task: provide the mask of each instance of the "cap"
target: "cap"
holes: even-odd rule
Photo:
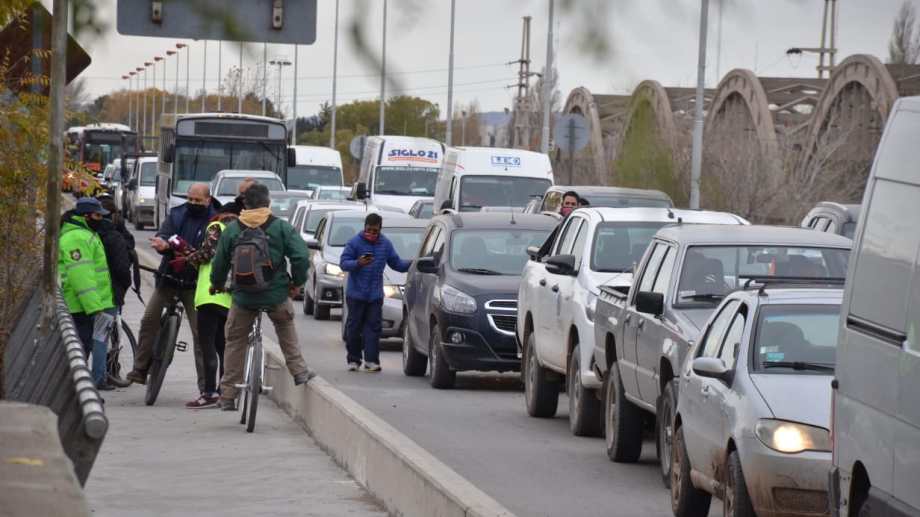
[[[83,197],[78,199],[76,203],[75,213],[81,215],[85,215],[93,213],[97,213],[104,216],[109,214],[109,211],[105,210],[98,199],[90,197]]]

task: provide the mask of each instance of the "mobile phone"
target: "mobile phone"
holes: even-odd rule
[[[361,258],[373,258],[373,253],[366,253],[362,255]]]

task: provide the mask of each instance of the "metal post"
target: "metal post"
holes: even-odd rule
[[[147,77],[148,63],[145,63],[144,71],[144,79],[143,102],[143,112],[142,131],[144,139],[142,139],[142,144],[143,142],[147,135],[147,89],[148,91]],[[142,145],[142,149],[144,146]]]
[[[241,41],[239,42],[240,48],[239,57],[238,80],[238,113],[243,113],[243,67],[243,42]]]
[[[700,209],[700,190],[704,120],[704,92],[706,60],[709,0],[701,0],[698,69],[694,126],[692,138],[692,157],[690,203],[690,209]]]
[[[206,82],[207,60],[207,40],[203,40],[203,55],[202,78],[202,92],[201,107],[200,112],[203,113],[206,111],[207,93]]]
[[[461,146],[466,146],[466,119],[467,113],[465,110],[461,112]]]
[[[166,105],[168,101],[167,78],[167,58],[163,58],[163,64],[164,68],[163,73],[163,91],[162,93],[163,97],[161,105],[161,118],[166,112]]]
[[[569,147],[569,166],[568,185],[574,185],[574,154],[576,131],[576,124],[574,118],[569,121],[568,133]]]
[[[553,74],[553,38],[554,0],[549,0],[549,17],[547,43],[547,51],[546,64],[543,77],[543,124],[541,138],[541,152],[545,154],[549,153],[550,117]]]
[[[187,46],[187,52],[186,81],[186,98],[185,113],[189,113],[190,109],[190,55],[191,51],[190,46]]]
[[[452,140],[453,88],[454,57],[455,11],[456,0],[451,0],[450,30],[449,45],[448,87],[447,104],[446,119],[447,123],[446,128],[445,142],[447,146],[452,146]]]
[[[175,79],[174,102],[174,120],[178,113],[178,104],[179,82],[179,72],[180,58],[181,50],[176,51],[176,70]]]
[[[46,186],[45,236],[43,254],[42,280],[44,292],[43,308],[45,328],[51,331],[57,292],[58,237],[60,224],[60,172],[64,164],[64,151],[63,142],[65,107],[66,60],[68,0],[55,0],[53,6],[53,18],[51,32],[51,43],[52,53],[49,91],[51,111],[50,124],[50,138],[47,181]]]
[[[298,45],[294,44],[294,63],[293,96],[292,104],[293,124],[291,139],[291,146],[296,145],[297,127],[297,104],[298,100],[297,93],[298,73]]]
[[[837,49],[836,42],[836,36],[838,15],[837,10],[837,0],[831,0],[831,11],[830,34],[830,51],[829,62],[832,72],[836,65],[836,53]]]
[[[157,85],[156,80],[156,65],[157,61],[155,60],[152,64],[152,77],[151,84],[153,88],[153,92],[151,94],[151,103],[150,134],[151,138],[155,136],[156,118]]]
[[[282,119],[281,102],[282,76],[283,60],[278,60],[278,78],[277,99],[275,108],[280,120],[281,117]]]
[[[823,22],[822,26],[819,56],[818,77],[820,79],[824,77],[825,63],[825,55],[824,50],[826,46],[827,29],[829,10],[829,4],[830,0],[825,0],[825,3],[823,11]]]
[[[383,7],[383,26],[382,49],[380,94],[379,135],[385,135],[385,92],[386,70],[386,36],[387,14],[387,0],[384,0]]]
[[[262,111],[262,116],[266,116],[267,98],[267,65],[268,67],[267,58],[267,43],[263,43],[263,56],[262,79],[262,101],[261,105]]]
[[[217,111],[220,112],[222,111],[222,48],[222,40],[218,40],[218,90]]]
[[[339,0],[336,0],[334,34],[334,49],[333,72],[332,106],[330,143],[329,146],[334,149],[336,145],[336,119],[337,101],[336,97],[337,85],[337,67],[338,35],[339,13]]]
[[[132,115],[131,92],[131,75],[126,75],[121,77],[128,80],[128,88],[126,89],[126,93],[128,100],[128,114],[127,123],[128,127],[132,127]]]

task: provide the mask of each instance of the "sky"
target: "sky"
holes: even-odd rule
[[[554,44],[562,101],[574,87],[585,86],[595,94],[628,93],[643,79],[655,79],[665,86],[694,86],[696,81],[700,1],[694,0],[557,0]],[[522,16],[532,16],[531,71],[540,71],[546,60],[548,0],[456,0],[454,105],[478,102],[481,111],[498,111],[511,106],[514,90],[506,87],[516,82],[517,66],[505,64],[520,58]],[[723,0],[721,47],[718,43],[719,0],[711,1],[707,86],[717,85],[717,70],[723,75],[733,68],[748,68],[763,76],[814,76],[817,56],[785,57],[786,48],[819,46],[823,0]],[[441,105],[442,114],[447,101],[450,2],[446,0],[388,0],[387,64],[388,96],[401,93],[423,97]],[[93,97],[128,86],[120,76],[172,47],[178,40],[190,44],[190,81],[193,94],[202,88],[202,42],[119,35],[115,29],[115,0],[97,0],[99,21],[107,26],[102,36],[79,38],[94,61],[82,74]],[[341,0],[338,75],[338,103],[359,99],[372,100],[379,97],[380,72],[360,56],[346,28],[355,17],[364,16],[367,40],[375,52],[380,51],[383,0]],[[838,0],[838,61],[855,53],[871,53],[885,60],[892,23],[902,0]],[[316,44],[298,47],[298,116],[315,114],[321,102],[331,100],[335,1],[319,0]],[[588,18],[594,21],[610,49],[599,54],[584,44]],[[218,70],[216,41],[207,43],[207,89],[216,91]],[[292,113],[293,67],[286,67],[282,76],[282,105],[288,117]],[[223,72],[239,62],[238,44],[223,44]],[[269,45],[267,57],[294,59],[293,46]],[[254,44],[244,56],[244,66],[254,66],[262,57],[262,44]],[[277,96],[277,69],[269,71],[268,95],[273,99]],[[167,89],[174,89],[175,60],[168,60]],[[185,89],[186,50],[180,64],[180,91]],[[160,65],[157,75],[160,84],[163,69]]]

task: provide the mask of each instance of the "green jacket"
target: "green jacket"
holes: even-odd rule
[[[269,242],[269,250],[275,270],[269,289],[261,293],[237,292],[232,293],[233,302],[240,306],[252,309],[272,307],[282,303],[288,298],[289,286],[294,285],[303,285],[306,281],[309,262],[307,247],[300,234],[285,219],[275,219],[266,231]],[[211,265],[211,285],[223,288],[231,269],[231,261],[236,242],[242,231],[240,220],[230,223],[222,233],[217,245],[217,250]],[[290,274],[288,274],[288,260],[290,264]]]
[[[69,213],[64,215],[59,244],[59,271],[63,297],[71,314],[84,313],[89,315],[114,307],[112,288],[103,245],[98,235],[88,227],[84,217]]]

